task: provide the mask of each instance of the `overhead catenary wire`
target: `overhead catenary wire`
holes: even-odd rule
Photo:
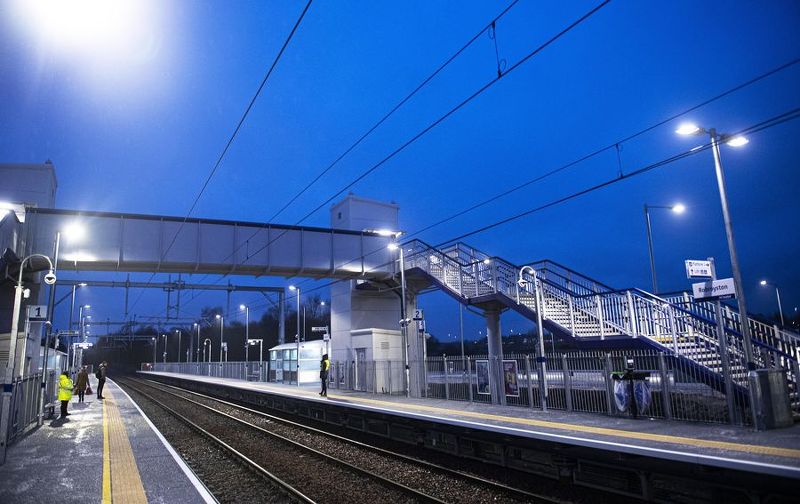
[[[558,40],[608,4],[612,0],[605,0],[600,3],[531,51],[516,62],[504,72],[500,73],[458,104],[406,141],[393,151],[368,169],[294,223],[294,225],[299,225],[339,196],[404,150],[488,89],[502,78],[509,74]],[[459,53],[487,30],[515,4],[511,3],[502,13],[479,32],[461,49]],[[285,231],[271,239],[265,244],[248,255],[245,262],[265,249],[284,235]],[[430,78],[431,78],[456,56],[449,58],[444,66],[440,67]],[[235,254],[244,245],[240,244],[229,257]],[[255,231],[250,238],[251,239],[260,231]]]
[[[527,62],[596,13],[612,0],[604,0],[521,58],[500,75],[493,78],[438,118],[404,142],[390,153],[355,178],[297,221],[294,225],[300,224],[359,182],[368,176],[433,129],[502,79]],[[262,251],[280,237],[269,241],[251,255],[255,255]]]
[[[415,236],[508,195],[519,190],[598,155],[623,143],[628,142],[642,135],[703,107],[708,105],[800,63],[800,58],[796,58],[747,80],[696,104],[678,113],[661,120],[634,133],[630,134],[603,147],[546,173],[524,182],[514,187],[502,192],[422,228],[407,235],[408,238]],[[372,254],[368,253],[364,255],[351,259],[337,266],[341,267],[356,261],[361,260]],[[305,280],[297,285],[305,284],[311,280]]]
[[[161,254],[162,261],[174,245],[179,235],[220,166],[224,158],[237,136],[254,105],[272,74],[305,16],[311,5],[312,0],[308,0],[304,8],[292,28],[261,81],[256,91],[249,102],[213,166],[206,178],[200,190],[193,201],[183,220],[174,234],[167,248]],[[136,306],[144,292],[144,288],[140,292],[133,304],[131,309]],[[151,282],[156,273],[153,273],[148,280],[147,283]]]
[[[431,247],[438,248],[509,223],[596,191],[612,185],[666,166],[710,149],[712,143],[707,143],[698,147],[694,147],[632,171],[621,176],[617,176],[576,192],[530,209],[482,226],[470,231],[448,239]],[[790,121],[800,118],[800,106],[777,115],[731,134],[738,135],[754,134]],[[343,281],[347,281],[360,276],[355,275],[351,278],[333,280],[322,285],[303,290],[305,294],[317,291]],[[388,262],[377,266],[382,267],[392,263]],[[371,252],[360,257],[363,258],[371,254]]]
[[[319,173],[269,218],[266,222],[272,222],[284,211],[288,208],[303,194],[346,157],[368,137],[409,101],[467,49],[511,10],[520,0],[514,0],[488,23],[484,26],[426,77],[409,93],[399,101],[386,113]],[[264,229],[257,229],[248,238],[237,246],[223,261],[233,257],[250,240],[256,237]]]

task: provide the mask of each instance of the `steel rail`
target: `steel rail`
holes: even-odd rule
[[[342,466],[349,470],[374,480],[381,484],[394,488],[404,493],[409,494],[423,502],[429,502],[439,504],[447,504],[443,500],[393,480],[366,470],[351,463],[313,448],[261,427],[193,400],[152,385],[141,380],[135,380],[163,393],[171,395],[189,403],[199,406],[220,416],[225,417],[257,431],[315,455],[325,460]],[[239,406],[231,405],[240,408]]]
[[[154,388],[159,388],[151,384],[170,388],[245,411],[277,422],[325,436],[351,445],[370,450],[413,464],[465,479],[469,481],[514,494],[532,502],[543,502],[555,504],[564,504],[568,501],[561,500],[530,492],[484,478],[462,471],[450,468],[421,459],[391,451],[383,448],[358,441],[320,429],[267,413],[221,399],[185,389],[172,385],[151,380],[139,379],[141,381]],[[163,392],[180,397],[176,394],[162,389]],[[184,399],[208,408],[208,406],[183,398]]]
[[[278,486],[278,489],[287,493],[303,502],[311,504],[316,504],[316,502],[251,459],[205,429],[157,399],[136,387],[131,385],[127,380],[122,381],[131,389],[148,400],[154,403],[174,417],[202,435],[210,439],[218,446],[232,455],[246,467]]]

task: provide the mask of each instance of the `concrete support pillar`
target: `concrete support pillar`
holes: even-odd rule
[[[501,330],[500,323],[500,310],[487,310],[484,312],[486,318],[489,360],[490,378],[490,389],[492,392],[492,402],[495,404],[505,405],[506,404],[502,365],[503,356]]]

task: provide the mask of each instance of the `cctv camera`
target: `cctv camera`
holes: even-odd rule
[[[52,285],[56,283],[56,277],[55,273],[51,270],[44,276],[44,282],[48,285]]]

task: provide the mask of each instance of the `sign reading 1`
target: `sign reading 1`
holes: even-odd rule
[[[27,316],[29,321],[47,321],[47,307],[44,305],[28,305],[27,308]]]

